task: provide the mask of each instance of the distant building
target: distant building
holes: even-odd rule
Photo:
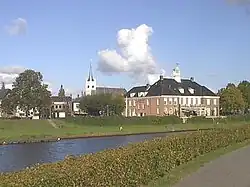
[[[125,116],[143,116],[154,115],[159,116],[172,115],[176,115],[182,117],[191,115],[204,116],[219,116],[219,97],[208,88],[199,84],[195,82],[194,78],[186,79],[182,79],[178,65],[173,69],[172,78],[164,78],[162,75],[153,85],[149,85],[134,87],[128,91],[125,97],[126,106],[125,113],[124,111]]]
[[[61,97],[59,96],[52,96],[51,98],[52,102],[51,111],[51,118],[64,118],[72,115],[72,97],[70,96]]]
[[[97,82],[93,75],[92,68],[91,64],[90,66],[89,73],[87,80],[86,78],[85,87],[85,96],[89,95],[100,94],[108,94],[121,95],[125,95],[126,93],[126,89],[124,88],[108,87],[103,87],[97,86]]]

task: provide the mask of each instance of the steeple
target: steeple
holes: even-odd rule
[[[91,59],[89,71],[89,75],[87,81],[94,81],[94,79],[92,69],[92,61]]]

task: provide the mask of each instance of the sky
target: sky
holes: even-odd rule
[[[173,68],[178,61],[183,79],[193,77],[199,83],[205,85],[215,91],[224,86],[229,82],[237,83],[242,80],[250,80],[250,13],[249,0],[237,0],[249,3],[243,4],[231,3],[227,0],[135,0],[118,1],[112,0],[52,0],[35,1],[31,0],[18,1],[10,0],[1,0],[0,5],[0,79],[8,83],[12,81],[12,77],[25,69],[33,69],[42,73],[44,77],[44,81],[50,85],[53,94],[57,93],[62,83],[68,93],[76,94],[83,90],[88,73],[89,66],[91,61],[98,85],[131,88],[136,85],[143,84],[152,78],[157,79],[162,72],[166,76],[170,76]]]

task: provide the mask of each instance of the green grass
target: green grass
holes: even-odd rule
[[[162,132],[172,130],[192,129],[211,128],[213,127],[218,128],[229,128],[239,126],[247,123],[246,122],[242,122],[226,124],[189,124],[159,125],[139,125],[133,124],[124,126],[122,131],[119,130],[119,126],[105,124],[101,126],[96,125],[76,124],[64,121],[65,120],[52,120],[61,128],[55,128],[46,120],[0,120],[0,142],[23,141],[43,140],[56,138],[61,137],[61,138],[83,136],[109,135],[118,134],[142,133],[145,132]]]
[[[209,162],[223,155],[248,145],[250,145],[250,140],[246,140],[246,141],[240,143],[234,144],[224,148],[219,149],[196,158],[193,160],[185,164],[180,165],[164,176],[163,177],[151,182],[146,186],[148,187],[170,187],[177,183],[183,178],[198,170],[199,168],[204,166],[204,164]]]

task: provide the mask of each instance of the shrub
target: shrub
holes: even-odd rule
[[[141,143],[133,144],[123,148],[108,150],[94,154],[87,155],[79,157],[68,157],[63,161],[52,164],[46,164],[18,172],[0,175],[0,182],[1,186],[12,187],[12,186],[25,187],[74,187],[72,186],[82,187],[121,186],[139,186],[144,185],[152,180],[164,175],[167,172],[181,164],[185,163],[200,155],[228,145],[250,139],[250,126],[243,126],[243,127],[232,129],[215,129],[208,131],[199,131],[194,133],[184,134],[162,138],[158,138],[150,141],[146,141]]]
[[[135,117],[112,116],[107,116],[109,117],[71,117],[66,119],[66,121],[75,123],[81,125],[98,125],[96,126],[103,125],[115,126],[126,125],[149,125],[153,124],[158,125],[179,124],[183,122],[182,121],[178,116],[167,116],[161,117],[155,116]]]

